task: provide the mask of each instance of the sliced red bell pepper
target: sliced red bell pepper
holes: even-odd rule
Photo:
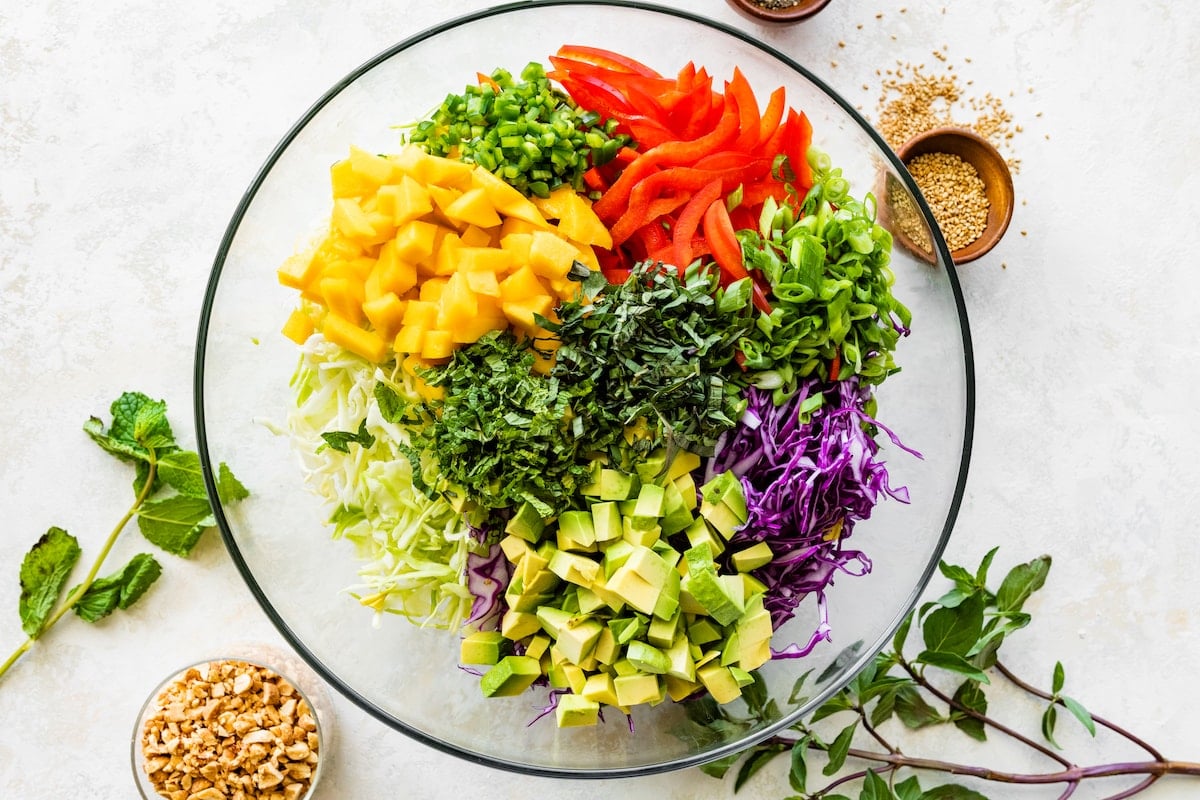
[[[674,264],[681,272],[694,258],[693,238],[699,229],[703,217],[709,206],[722,196],[722,186],[719,178],[711,181],[694,193],[679,215],[672,235]]]
[[[632,108],[622,96],[612,87],[593,77],[581,75],[568,75],[556,78],[574,101],[584,108],[594,111],[605,117],[621,119],[634,113]]]
[[[795,177],[795,182],[799,190],[805,191],[812,186],[812,177],[806,154],[811,141],[812,128],[805,114],[789,109],[780,151],[786,155]]]
[[[783,119],[785,110],[786,94],[784,87],[778,87],[772,92],[767,105],[763,112],[760,120],[759,143],[766,142],[779,127]]]
[[[737,106],[739,118],[739,132],[732,146],[736,150],[745,152],[753,150],[760,142],[760,127],[761,117],[755,95],[752,88],[742,72],[735,66],[732,79],[726,85],[726,91],[733,96]]]
[[[717,199],[706,209],[703,222],[705,237],[711,248],[713,257],[723,274],[722,286],[732,282],[749,276],[745,267],[742,249],[723,199]],[[752,303],[763,313],[770,314],[772,309],[760,285],[752,279],[751,284]]]
[[[739,117],[736,106],[736,98],[727,97],[724,112],[718,125],[707,133],[689,141],[668,141],[646,151],[644,158],[651,159],[653,163],[664,166],[674,166],[694,163],[703,157],[724,148],[733,141],[738,132]]]
[[[841,363],[840,356],[840,350],[835,350],[834,355],[830,362],[829,371],[829,381],[837,381],[840,370]]]
[[[563,45],[558,49],[557,54],[564,57],[593,64],[617,71],[632,72],[649,77],[661,77],[661,75],[651,68],[634,59],[606,49],[580,45]]]

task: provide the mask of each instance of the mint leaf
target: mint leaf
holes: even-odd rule
[[[113,418],[111,426],[106,431],[102,420],[93,416],[84,424],[83,429],[98,445],[111,454],[126,461],[141,462],[148,460],[150,449],[160,451],[176,449],[175,439],[166,416],[166,405],[164,401],[151,399],[142,393],[126,392],[112,404],[110,410]]]
[[[158,462],[158,471],[163,481],[184,495],[200,498],[207,498],[199,457],[195,452],[179,450],[162,456]]]
[[[997,546],[988,551],[983,558],[976,572],[976,584],[981,587],[986,586],[988,573],[990,566],[999,547]]]
[[[227,504],[245,499],[250,495],[248,490],[233,474],[227,464],[221,462],[218,467],[217,484],[218,495],[221,502]]]
[[[920,800],[989,800],[986,796],[957,784],[947,784],[935,787],[926,791]]]
[[[980,715],[986,715],[988,707],[987,698],[978,682],[973,680],[966,680],[958,688],[953,696],[954,701],[964,707]],[[955,715],[953,720],[956,727],[969,736],[979,741],[986,741],[986,730],[983,722],[976,718],[965,715]]]
[[[138,526],[147,540],[166,551],[179,556],[187,556],[195,546],[204,530],[214,525],[215,521],[207,500],[183,495],[177,495],[165,499],[144,503],[138,514]]]
[[[48,617],[59,597],[63,586],[82,553],[77,540],[63,529],[52,526],[25,555],[19,570],[20,593],[18,604],[23,631],[33,640],[39,636]]]
[[[955,608],[939,608],[932,612],[925,621],[923,628],[924,641],[927,650],[951,653],[962,656],[966,655],[982,634],[984,619],[984,600],[979,594],[974,594],[961,601]]]
[[[898,653],[902,653],[913,619],[913,614],[909,613],[899,627],[893,637],[892,644],[893,649]]]
[[[1043,586],[1051,565],[1051,557],[1042,556],[1027,563],[1014,567],[1004,579],[997,593],[997,605],[1000,611],[1006,613],[1019,612],[1032,593]]]
[[[336,431],[322,433],[321,438],[326,442],[317,449],[318,453],[327,448],[349,454],[349,444],[356,443],[367,449],[375,444],[375,437],[366,431],[366,422],[365,417],[360,423],[356,432]]]
[[[827,754],[828,762],[823,770],[823,774],[827,776],[835,774],[844,764],[859,722],[855,721],[841,730],[829,748]]]
[[[954,653],[927,650],[922,652],[916,659],[917,662],[967,676],[986,685],[990,680],[985,673],[961,655]]]
[[[94,622],[108,615],[117,608],[126,609],[140,598],[161,574],[161,566],[151,555],[143,553],[134,556],[120,571],[96,580],[75,604],[74,611],[81,618],[89,622]]]

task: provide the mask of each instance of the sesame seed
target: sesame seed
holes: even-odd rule
[[[926,200],[951,251],[960,250],[975,241],[983,232],[986,227],[989,205],[984,184],[974,166],[955,154],[934,152],[916,156],[907,163],[908,168]]]

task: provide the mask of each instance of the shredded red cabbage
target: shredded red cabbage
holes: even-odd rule
[[[486,556],[468,552],[466,565],[467,585],[473,596],[471,612],[465,625],[480,630],[496,629],[505,610],[504,592],[511,578],[511,567],[505,555],[498,544],[491,544]]]
[[[793,616],[796,608],[806,595],[816,593],[821,621],[807,646],[794,645],[777,652],[778,657],[801,657],[830,635],[823,593],[838,572],[859,576],[870,572],[871,562],[863,552],[843,548],[857,521],[867,519],[883,495],[907,504],[909,497],[905,487],[891,487],[884,462],[876,457],[879,447],[873,436],[876,429],[884,431],[899,448],[921,457],[864,411],[871,396],[871,387],[854,377],[829,384],[813,377],[801,383],[796,393],[779,407],[773,403],[771,392],[751,387],[744,392],[749,404],[744,418],[717,446],[717,454],[708,461],[706,480],[729,469],[742,480],[749,520],[732,538],[731,544],[766,541],[777,557],[753,574],[769,587],[764,602],[776,629]]]

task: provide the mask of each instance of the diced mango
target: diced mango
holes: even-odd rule
[[[348,238],[362,241],[374,239],[377,233],[356,199],[350,198],[340,198],[335,200],[332,215],[332,223],[336,229]]]
[[[335,199],[360,197],[368,194],[375,190],[378,185],[356,172],[350,158],[334,163],[331,168],[331,180],[333,196]]]
[[[320,274],[322,264],[310,253],[308,254],[297,254],[289,257],[277,271],[278,280],[282,285],[299,290],[306,289],[315,277]]]
[[[363,315],[361,306],[364,300],[363,291],[363,284],[348,278],[331,277],[333,278],[322,278],[319,283],[319,290],[324,304],[331,312],[340,316],[345,320],[356,325],[361,323]]]
[[[420,289],[419,299],[423,301],[438,302],[442,295],[448,280],[447,278],[430,278],[421,284]]]
[[[482,269],[466,272],[467,283],[471,290],[477,294],[485,295],[493,297],[500,297],[499,284],[494,271]]]
[[[470,247],[490,247],[492,244],[492,234],[489,230],[470,223],[460,234],[460,239],[463,245]],[[494,230],[498,230],[497,226]]]
[[[323,321],[322,332],[328,340],[372,362],[382,362],[387,354],[387,342],[374,332],[368,331],[334,313],[329,313]]]
[[[476,295],[467,284],[464,274],[455,272],[447,281],[439,300],[439,311],[436,328],[449,331],[464,325],[478,315],[478,301]]]
[[[592,209],[590,203],[583,197],[572,191],[569,195],[563,212],[559,217],[558,231],[567,238],[584,244],[606,248],[612,248],[612,238],[608,230]]]
[[[438,228],[434,223],[415,219],[405,223],[397,229],[394,240],[394,246],[397,256],[402,260],[414,263],[433,255]]]
[[[532,235],[529,258],[529,265],[538,275],[549,278],[562,278],[567,275],[573,262],[578,256],[578,250],[568,242],[553,233],[538,231]]]
[[[528,264],[532,237],[532,233],[511,233],[500,237],[500,248],[512,254],[512,261],[515,266],[523,266]]]
[[[383,157],[369,152],[352,144],[349,149],[348,161],[353,171],[364,180],[373,184],[372,191],[386,184],[391,183],[399,177],[399,171],[394,163]]]
[[[500,273],[507,271],[512,264],[512,256],[509,252],[502,249],[490,247],[471,247],[463,246],[458,248],[456,266],[458,271],[464,272],[485,271]]]
[[[540,295],[549,295],[548,291],[530,266],[525,266],[518,269],[503,280],[500,284],[501,299],[505,302],[510,302],[523,300]]]
[[[421,353],[422,358],[434,361],[449,358],[453,353],[455,345],[450,331],[446,330],[431,330],[426,333],[422,344]]]
[[[363,311],[368,320],[380,336],[387,341],[393,339],[402,322],[405,312],[405,304],[395,293],[389,292],[373,300],[365,300],[362,305]]]
[[[501,225],[502,221],[484,189],[476,187],[467,190],[442,210],[452,219],[486,228]]]
[[[472,175],[472,183],[474,187],[482,189],[495,209],[507,217],[519,219],[541,228],[549,227],[539,209],[519,191],[494,174],[484,169],[476,169]]]
[[[301,309],[297,308],[292,311],[282,329],[282,333],[297,344],[304,344],[314,331],[314,324],[310,316]]]
[[[433,209],[433,201],[427,188],[409,175],[402,175],[397,184],[381,187],[378,193],[380,211],[391,213],[394,223],[398,226],[431,213]]]
[[[539,325],[535,318],[535,314],[549,319],[553,308],[553,299],[548,295],[541,294],[522,299],[503,302],[501,308],[506,318],[514,325],[527,330],[537,329]]]
[[[420,325],[427,328],[435,327],[438,310],[438,306],[436,302],[420,300],[409,300],[406,305],[402,321],[403,325]]]
[[[572,187],[564,184],[550,193],[548,197],[543,198],[539,197],[531,198],[531,201],[543,216],[547,219],[553,219],[560,220],[566,215],[573,199],[577,194]]]
[[[397,333],[393,342],[393,348],[397,353],[418,354],[422,352],[424,340],[428,327],[423,325],[404,323]]]

